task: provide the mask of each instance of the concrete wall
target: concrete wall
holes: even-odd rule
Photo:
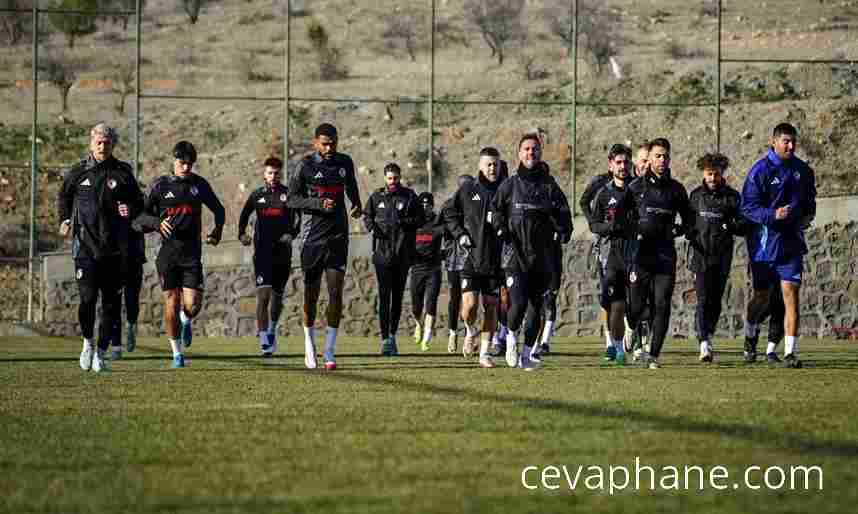
[[[851,199],[829,199],[821,203],[819,221],[826,225],[809,232],[810,253],[805,262],[805,280],[802,290],[801,325],[803,336],[829,336],[833,326],[858,326],[858,224],[849,220],[858,219],[858,203]],[[214,336],[251,335],[255,330],[255,285],[252,274],[252,251],[234,242],[227,242],[216,248],[206,247],[204,262],[206,274],[206,301],[194,329],[199,333]],[[598,318],[598,280],[588,267],[587,258],[591,244],[583,220],[576,220],[578,238],[566,247],[564,280],[559,300],[560,318],[557,328],[559,336],[587,336],[600,334]],[[374,336],[379,332],[375,311],[377,284],[369,256],[370,245],[367,236],[353,236],[350,247],[350,260],[345,286],[345,316],[341,326],[344,333],[357,336]],[[67,254],[52,254],[43,256],[44,329],[58,335],[78,335],[77,316],[78,296],[71,257]],[[744,242],[740,240],[736,246],[733,270],[724,298],[724,308],[719,327],[719,336],[737,337],[741,335],[744,309],[750,293]],[[681,260],[673,302],[673,313],[669,335],[683,337],[694,336],[694,309],[696,298],[693,276],[685,267],[686,242],[677,243]],[[154,271],[154,258],[150,258],[141,295],[140,331],[143,335],[162,334],[162,297]],[[284,334],[299,334],[303,285],[300,269],[295,268],[287,286],[287,298],[279,330]],[[439,303],[439,329],[446,326],[448,294],[445,282]],[[406,292],[401,331],[403,335],[410,330],[410,295]],[[324,322],[324,312],[327,302],[323,291],[319,313],[320,324]]]

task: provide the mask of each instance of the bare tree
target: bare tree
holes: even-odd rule
[[[27,23],[30,19],[30,15],[19,12],[0,12],[0,35],[8,46],[13,46],[20,42],[28,30]],[[0,0],[0,9],[22,9],[31,8],[33,4],[28,4],[21,0]]]
[[[206,0],[181,0],[185,13],[188,15],[190,24],[193,25],[197,22],[199,15],[203,5],[205,4]]]
[[[58,52],[56,53],[51,53],[41,59],[38,66],[41,79],[46,81],[58,88],[60,94],[61,106],[61,112],[67,112],[68,96],[71,88],[76,81],[79,75],[86,67],[84,61],[77,58],[67,56]]]
[[[59,12],[53,12],[47,15],[51,24],[56,30],[65,34],[70,49],[73,49],[77,38],[81,36],[93,33],[96,29],[96,16],[84,14],[71,14]],[[94,12],[98,10],[98,0],[59,0],[52,4],[52,9],[74,11]]]
[[[466,0],[464,7],[466,19],[478,28],[483,39],[492,51],[492,57],[497,57],[499,66],[503,64],[505,50],[510,44],[516,41],[523,41],[526,37],[526,30],[521,20],[525,5],[525,0]]]
[[[611,57],[618,55],[622,40],[617,23],[618,19],[615,14],[603,7],[593,3],[581,1],[578,5],[578,17],[577,27],[579,48],[583,49],[596,69],[597,74],[601,74],[610,61]],[[560,38],[567,50],[571,50],[575,43],[575,36],[573,30],[574,17],[565,3],[560,2],[560,6],[556,6],[547,10],[547,17],[551,20],[550,25],[552,34]]]
[[[118,95],[118,97],[115,109],[119,115],[123,115],[127,97],[134,94],[136,90],[136,71],[134,62],[126,59],[114,61],[109,77],[111,84],[111,90]]]
[[[343,61],[343,56],[340,50],[331,43],[327,31],[320,21],[316,19],[309,20],[307,28],[307,35],[313,51],[316,55],[316,60],[319,67],[319,78],[322,80],[337,80],[347,77],[349,72],[347,65]]]
[[[392,16],[386,18],[385,26],[382,36],[386,43],[387,48],[394,51],[401,47],[406,51],[412,62],[416,61],[416,53],[422,46],[419,37],[421,28],[427,24],[427,19],[425,15],[417,13],[406,14],[402,13],[400,15]]]

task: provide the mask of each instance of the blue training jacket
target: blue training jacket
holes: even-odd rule
[[[743,185],[741,207],[742,213],[752,224],[747,236],[748,257],[754,262],[772,262],[806,254],[808,250],[804,236],[804,226],[807,222],[805,216],[812,216],[815,212],[815,191],[802,191],[809,187],[808,182],[812,183],[813,172],[805,162],[795,157],[787,161],[783,160],[770,148],[767,155],[755,163],[750,170]],[[775,210],[786,205],[790,205],[790,213],[786,219],[775,220]],[[813,206],[809,200],[812,196]]]

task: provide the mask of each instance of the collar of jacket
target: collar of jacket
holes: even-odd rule
[[[523,163],[519,163],[517,174],[522,180],[535,181],[547,176],[547,172],[546,167],[543,162],[539,161],[534,167],[529,169],[524,166]]]
[[[492,191],[496,190],[499,186],[500,180],[497,180],[493,182],[489,181],[483,174],[482,172],[478,172],[477,177],[478,183],[485,188]]]
[[[96,160],[91,152],[87,157],[85,164],[85,169],[90,170],[103,165],[109,164],[115,161],[115,157],[111,155],[105,160],[100,162]]]
[[[767,159],[776,167],[780,167],[785,165],[793,159],[784,160],[778,156],[774,149],[770,147],[767,154]]]
[[[706,183],[704,179],[702,182],[703,190],[704,194],[722,195],[726,189],[726,184],[722,177],[721,183],[714,188],[710,188]]]
[[[669,181],[671,177],[671,173],[669,167],[660,177],[655,174],[651,169],[647,171],[645,177],[646,181],[652,184],[657,186],[661,186],[665,184]]]

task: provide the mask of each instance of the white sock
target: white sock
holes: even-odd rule
[[[267,336],[268,332],[265,330],[259,330],[258,333],[259,340],[261,345],[266,345],[268,341],[267,340]]]
[[[488,356],[489,341],[487,339],[483,339],[481,342],[480,347],[480,351],[479,358],[482,359]]]
[[[431,341],[432,339],[432,328],[430,325],[426,325],[425,327],[424,325],[423,331],[422,342],[427,343]]]
[[[305,353],[310,354],[315,352],[314,327],[306,327],[305,325],[304,329],[305,339],[304,337],[305,349]]]
[[[624,352],[624,348],[623,341],[622,339],[612,339],[613,343],[613,345],[617,350],[619,352]]]
[[[500,331],[498,330],[493,334],[491,342],[492,345],[497,346],[501,340]]]
[[[169,341],[173,355],[174,356],[181,355],[183,351],[182,344],[183,343],[179,340],[171,339]]]
[[[470,325],[466,322],[465,321],[466,335],[468,337],[473,337],[478,334],[477,333],[476,329]]]
[[[606,344],[606,349],[611,347],[613,346],[613,342],[607,324],[603,325],[603,330],[605,338]]]
[[[449,331],[448,330],[450,336],[456,337],[456,331],[451,328]]]
[[[84,338],[83,340],[83,344],[82,351],[90,350],[90,352],[93,348],[93,340],[91,339]]]
[[[517,339],[514,331],[508,331],[506,336],[507,352],[511,351],[513,349],[517,349]]]
[[[797,353],[797,346],[798,340],[797,336],[785,336],[785,355],[793,354]]]
[[[182,324],[186,324],[190,323],[191,319],[187,315],[184,310],[185,309],[180,309],[179,316],[180,316],[180,320]]]
[[[777,349],[777,345],[775,342],[769,341],[767,345],[767,348],[766,353],[768,354],[775,353]]]
[[[546,321],[543,329],[541,341],[544,345],[545,344],[549,343],[551,338],[553,334],[553,328],[555,321]]]
[[[701,354],[705,353],[709,350],[709,346],[708,341],[702,341],[699,346],[700,348],[700,352]]]
[[[324,358],[328,361],[332,361],[334,357],[335,352],[336,342],[337,333],[338,329],[334,327],[327,327],[326,332],[325,345]]]
[[[745,323],[745,336],[751,338],[758,337],[760,330],[759,325],[750,322],[746,320]]]

